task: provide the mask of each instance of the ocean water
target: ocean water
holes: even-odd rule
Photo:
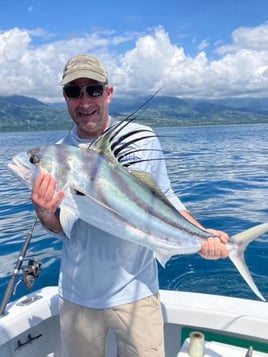
[[[205,227],[223,230],[232,235],[268,220],[268,125],[260,125],[156,128],[165,153],[168,172],[174,189],[189,210]],[[8,282],[12,274],[25,238],[30,231],[34,220],[34,212],[30,198],[30,191],[7,169],[7,164],[16,153],[31,147],[53,143],[63,136],[66,132],[35,132],[33,133],[8,133],[0,134],[0,218],[1,222],[0,235],[0,301],[3,296]],[[196,255],[173,256],[164,269],[159,265],[159,277],[160,287],[164,289],[200,292],[254,299],[258,299],[248,287],[228,258],[215,261],[206,260]],[[34,231],[32,240],[23,267],[27,268],[28,260],[35,257],[42,261],[41,276],[35,281],[34,289],[57,284],[60,259],[61,242],[49,236],[38,223]],[[268,299],[268,234],[265,234],[247,248],[245,259],[256,283],[263,295]],[[18,283],[13,300],[29,292],[22,283]]]

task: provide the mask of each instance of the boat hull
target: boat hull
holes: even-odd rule
[[[160,292],[163,315],[165,324],[164,328],[166,357],[183,356],[181,349],[185,348],[186,339],[192,330],[202,331],[207,339],[219,340],[230,341],[234,344],[246,348],[253,344],[255,351],[258,347],[263,353],[258,356],[268,356],[268,304],[264,302],[251,300],[196,293],[161,290]],[[0,357],[28,357],[32,356],[47,357],[60,357],[61,352],[57,287],[47,287],[21,298],[17,301],[10,303],[7,307],[5,315],[0,318]],[[116,356],[116,348],[113,333],[109,332],[107,339],[106,357]]]

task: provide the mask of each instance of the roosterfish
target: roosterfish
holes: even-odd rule
[[[70,236],[73,224],[78,219],[120,238],[133,242],[153,250],[158,261],[164,266],[169,259],[174,255],[198,253],[204,241],[213,235],[194,225],[183,216],[179,212],[165,196],[149,173],[131,169],[132,162],[124,159],[135,152],[129,144],[142,139],[155,136],[153,131],[142,126],[140,130],[129,130],[127,134],[120,135],[131,120],[126,120],[117,123],[112,126],[85,148],[78,147],[61,144],[56,144],[34,148],[16,155],[7,166],[31,189],[38,174],[43,173],[48,173],[56,179],[56,192],[63,191],[64,197],[60,205],[60,221],[66,235]],[[244,258],[244,252],[249,243],[268,231],[268,223],[263,223],[230,237],[227,246],[229,257],[252,290],[261,300],[265,299],[254,282]]]

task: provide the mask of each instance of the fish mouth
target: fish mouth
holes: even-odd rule
[[[19,160],[15,158],[14,157],[10,163],[8,163],[8,168],[13,172],[19,177],[28,182],[32,180],[32,173],[30,169],[27,165],[25,165]]]

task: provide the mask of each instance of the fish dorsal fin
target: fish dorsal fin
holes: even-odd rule
[[[116,156],[112,150],[111,145],[116,136],[118,136],[123,129],[136,119],[135,114],[147,105],[157,94],[162,88],[162,87],[157,90],[143,103],[123,120],[117,123],[106,129],[104,133],[91,142],[87,149],[90,149],[106,156],[112,160],[116,160]],[[132,135],[136,134],[135,130],[132,134],[127,134]],[[146,132],[149,130],[141,130]],[[121,142],[121,139],[118,140]],[[141,140],[140,138],[137,140]]]
[[[103,134],[98,137],[94,140],[92,142],[88,147],[88,150],[91,150],[96,152],[107,157],[111,160],[113,161],[115,158],[111,149],[110,134],[109,132],[104,132]]]
[[[129,170],[130,173],[138,180],[148,187],[150,190],[151,191],[160,197],[162,201],[163,201],[170,206],[174,208],[174,207],[164,194],[159,186],[151,174],[147,172],[136,170]]]
[[[140,149],[132,150],[131,145],[148,138],[154,138],[155,136],[151,129],[143,129],[145,128],[131,130],[126,133],[121,134],[121,130],[123,130],[126,125],[122,123],[116,124],[108,129],[100,136],[92,142],[88,148],[89,149],[106,156],[110,161],[116,162],[120,162],[124,166],[128,166],[134,162],[128,163],[122,163],[121,160],[126,156],[134,153],[138,151],[147,151],[148,149]],[[155,151],[152,148],[151,151]],[[148,162],[148,159],[144,160]],[[138,162],[143,161],[139,160]]]

